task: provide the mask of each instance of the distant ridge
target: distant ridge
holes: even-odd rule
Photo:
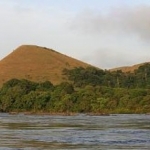
[[[150,63],[150,62],[146,62],[144,63],[138,64],[131,66],[127,66],[121,67],[110,69],[110,71],[116,71],[121,70],[123,72],[131,72],[131,73],[138,69],[139,67],[145,64]]]
[[[66,78],[62,74],[63,69],[67,68],[68,69],[72,69],[76,67],[85,67],[83,68],[90,66],[90,65],[83,62],[70,57],[53,50],[45,47],[43,47],[32,45],[22,45],[15,50],[3,59],[0,62],[0,85],[1,85],[5,82],[13,78],[24,79],[40,82],[48,80],[52,82],[54,84],[58,84],[63,81],[66,81]]]

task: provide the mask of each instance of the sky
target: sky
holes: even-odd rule
[[[59,52],[91,64],[103,69],[108,69],[123,66],[128,66],[145,62],[150,62],[150,0],[78,0],[0,0],[0,59],[2,59],[9,54],[15,49],[21,45],[36,45],[51,48]]]

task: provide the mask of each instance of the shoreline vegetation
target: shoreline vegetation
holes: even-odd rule
[[[23,114],[24,115],[36,115],[45,116],[43,115],[52,116],[76,116],[81,115],[96,116],[104,116],[117,115],[116,113],[109,113],[111,114],[105,113],[82,113],[84,114],[80,113],[71,113],[73,112],[67,113],[57,113],[43,112],[8,112],[8,114],[13,115]],[[150,113],[144,113],[144,115],[150,115]],[[140,114],[142,113],[138,113],[136,114]]]
[[[64,69],[63,74],[68,78],[68,82],[63,82],[57,85],[54,85],[49,81],[40,82],[40,83],[24,79],[12,79],[3,84],[2,88],[0,90],[0,112],[6,112],[12,114],[20,112],[27,114],[45,114],[54,115],[58,114],[63,115],[72,115],[81,114],[98,115],[121,114],[150,114],[150,64],[145,64],[133,73],[124,73],[120,71],[111,72],[105,71],[90,67],[86,68],[86,69],[81,67],[70,70]]]
[[[19,114],[28,115],[43,115],[54,116],[58,116],[56,115],[61,116],[76,116],[80,114],[81,113],[49,113],[45,112],[41,113],[37,112],[9,112],[10,115],[15,115]],[[95,116],[108,116],[111,114],[99,113],[86,113],[82,115]]]

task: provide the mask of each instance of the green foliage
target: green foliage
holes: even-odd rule
[[[74,83],[74,86],[79,87],[83,87],[87,85],[91,85],[95,86],[99,85],[100,86],[105,86],[113,88],[150,88],[150,64],[145,64],[138,69],[133,72],[135,73],[124,73],[121,71],[117,71],[111,72],[106,70],[102,70],[91,67],[83,68],[81,67],[70,70],[65,69],[63,73],[68,76],[68,79]]]
[[[45,90],[52,90],[53,89],[53,85],[50,81],[46,81],[38,84],[38,89],[42,91]]]
[[[47,81],[41,83],[37,83],[22,79],[24,80],[13,79],[5,83],[0,90],[0,111],[3,112],[17,111],[48,112],[55,112],[66,113],[71,112],[88,113],[92,112],[93,113],[149,113],[150,111],[150,64],[145,64],[133,73],[124,73],[120,71],[113,72],[105,71],[90,67],[86,68],[77,68],[70,70],[65,69],[63,73],[67,75],[71,82],[64,82],[58,85],[54,86],[51,82]]]

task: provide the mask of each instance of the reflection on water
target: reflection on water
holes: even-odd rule
[[[150,115],[121,115],[99,116],[90,116],[82,114],[75,116],[66,116],[30,115],[25,115],[21,114],[15,115],[4,114],[0,113],[0,150],[39,150],[43,149],[47,150],[51,149],[58,150],[101,150],[105,149],[109,150],[123,149],[130,150],[128,149],[137,150],[150,150]]]

